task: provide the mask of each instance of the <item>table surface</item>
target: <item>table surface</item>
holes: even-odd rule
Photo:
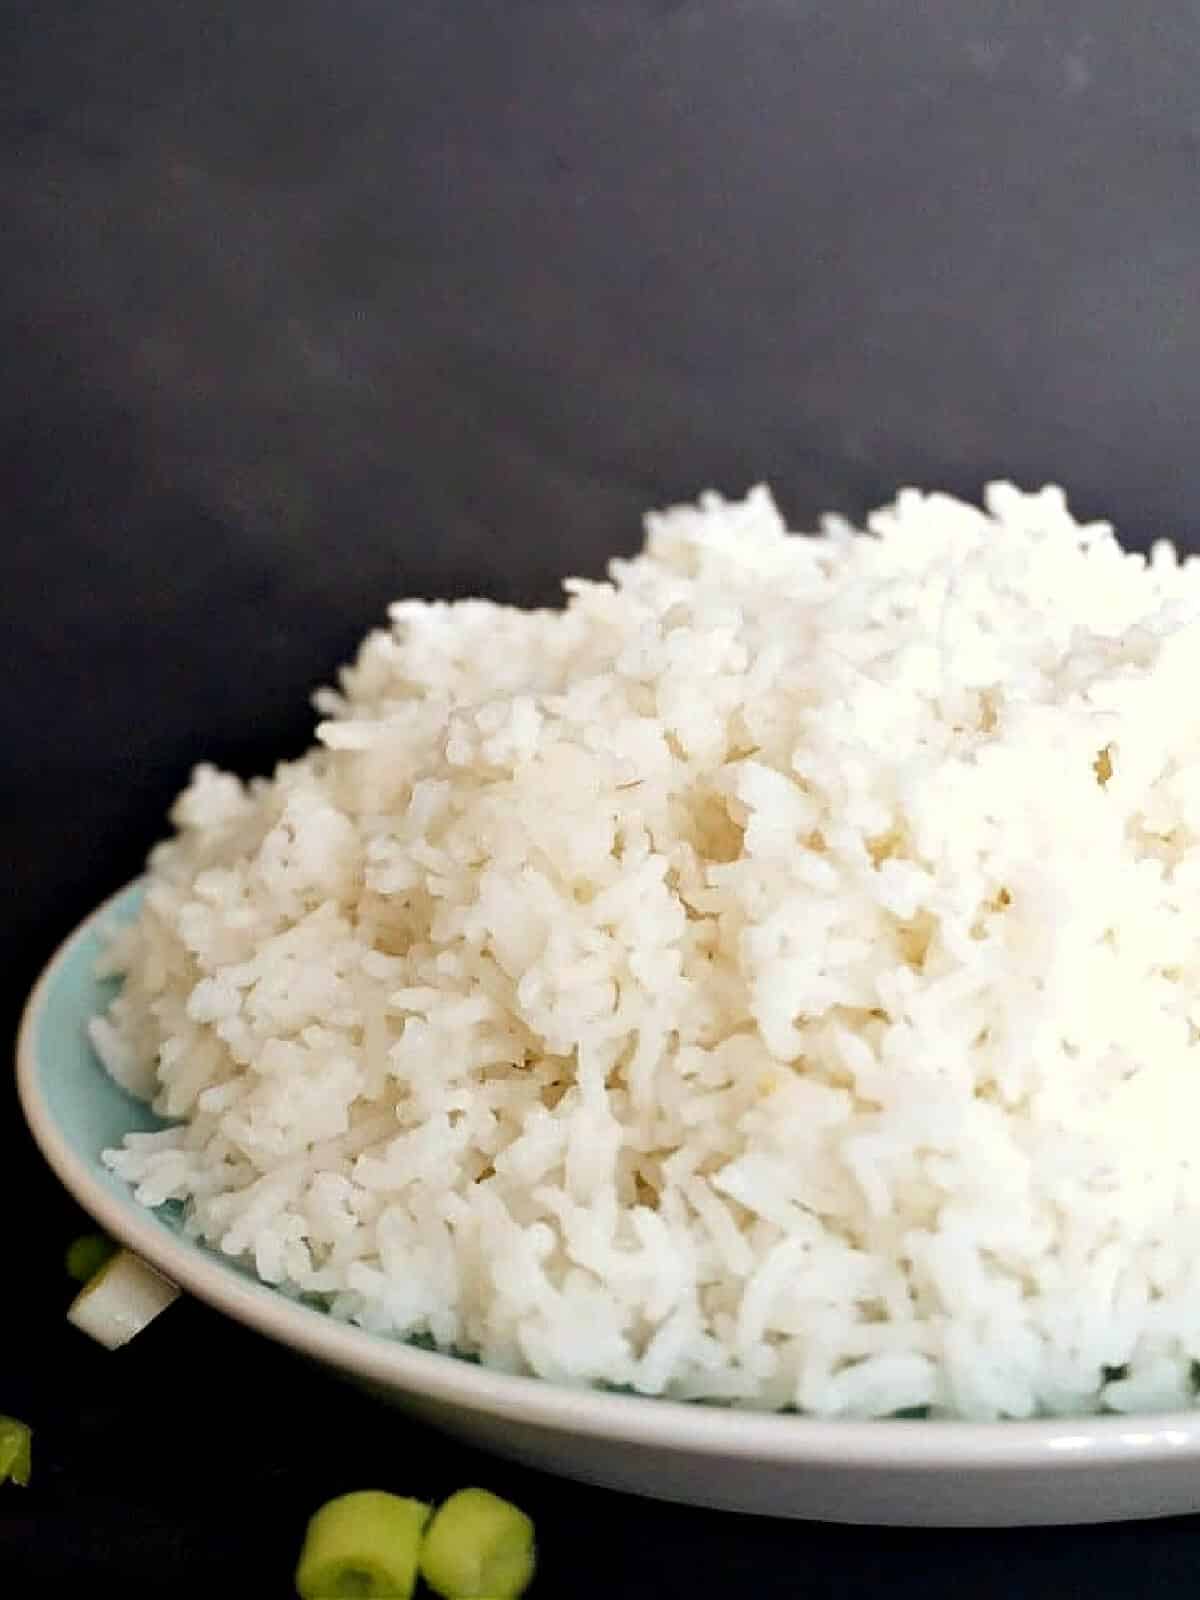
[[[0,967],[9,1026],[49,950],[88,908],[137,871],[190,764],[209,758],[249,774],[305,747],[307,699],[395,595],[483,593],[526,602],[552,599],[559,578],[634,546],[645,505],[770,477],[793,517],[864,509],[907,480],[972,492],[991,474],[1065,482],[1084,511],[1112,513],[1133,543],[1167,532],[1192,545],[1186,519],[1200,489],[1197,284],[1200,22],[1184,0],[1135,16],[1123,0],[971,0],[892,7],[863,0],[403,0],[46,0],[0,21],[0,176],[6,205],[0,268],[0,480],[7,518],[0,553],[0,783],[5,885]],[[0,1114],[0,1197],[6,1222],[0,1407],[36,1427],[33,1487],[0,1489],[0,1576],[40,1596],[111,1578],[121,1594],[285,1596],[304,1519],[327,1495],[368,1482],[433,1496],[473,1480],[509,1491],[537,1517],[544,1554],[537,1596],[865,1594],[884,1582],[927,1595],[1192,1593],[1200,1557],[1200,1522],[1030,1532],[879,1532],[741,1518],[638,1501],[500,1466],[427,1433],[194,1303],[181,1303],[121,1355],[102,1354],[66,1326],[62,1248],[83,1224],[29,1144],[9,1087]]]

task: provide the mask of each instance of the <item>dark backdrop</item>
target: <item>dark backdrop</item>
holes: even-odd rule
[[[53,942],[95,901],[135,871],[189,765],[201,757],[259,770],[307,740],[307,696],[399,593],[549,600],[559,579],[636,544],[641,509],[713,485],[732,493],[765,476],[799,521],[830,507],[858,513],[909,481],[974,493],[990,474],[1064,482],[1082,512],[1111,514],[1134,543],[1163,532],[1189,543],[1200,468],[1193,442],[1200,392],[1200,11],[1188,0],[536,0],[40,0],[0,16],[0,444],[6,517],[0,559],[0,802],[6,874],[0,953],[9,1017]],[[441,1489],[484,1474],[513,1483],[544,1522],[547,1595],[863,1594],[885,1581],[937,1593],[1191,1592],[1200,1560],[1200,1525],[1007,1535],[866,1534],[767,1524],[652,1506],[500,1472],[407,1426],[192,1305],[178,1308],[125,1355],[106,1359],[63,1330],[59,1251],[76,1220],[28,1147],[5,1089],[0,1164],[9,1268],[0,1281],[0,1406],[38,1423],[36,1487],[0,1491],[0,1570],[39,1594],[109,1576],[124,1594],[284,1594],[298,1527],[323,1495],[368,1479]]]

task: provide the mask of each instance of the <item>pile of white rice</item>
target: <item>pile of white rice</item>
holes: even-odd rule
[[[190,1233],[371,1330],[425,1338],[505,1370],[831,1416],[879,1416],[915,1408],[980,1418],[1193,1404],[1200,1333],[1200,567],[1160,544],[1149,559],[1123,552],[1105,524],[1076,525],[1056,488],[1029,496],[995,483],[983,510],[908,490],[861,533],[830,519],[819,536],[789,535],[766,490],[650,516],[645,553],[611,565],[611,583],[570,582],[564,611],[401,602],[330,692],[323,691],[315,750],[250,786],[203,766],[176,805],[176,836],[154,852],[144,912],[111,952],[125,987],[93,1038],[113,1076],[177,1124],[106,1156],[147,1206],[182,1200]]]

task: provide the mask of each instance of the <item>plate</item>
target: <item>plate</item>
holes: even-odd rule
[[[101,1154],[129,1133],[160,1126],[152,1113],[111,1081],[88,1045],[85,1024],[110,1000],[113,988],[93,975],[107,925],[135,914],[142,887],[133,883],[100,908],[65,941],[33,990],[24,1013],[17,1049],[19,1095],[32,1135],[63,1184],[106,1231],[188,1292],[231,1318],[311,1358],[454,1436],[525,1464],[614,1488],[675,1501],[772,1516],[908,1526],[1001,1526],[1112,1521],[1200,1511],[1200,1412],[991,1423],[903,1420],[856,1422],[761,1414],[569,1387],[498,1372],[356,1329],[261,1283],[243,1266],[182,1237],[171,1211],[148,1212],[101,1162]]]

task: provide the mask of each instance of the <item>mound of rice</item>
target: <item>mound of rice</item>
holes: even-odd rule
[[[1123,552],[1106,524],[1076,525],[1060,493],[991,485],[983,510],[909,490],[860,532],[829,518],[818,536],[789,535],[766,490],[651,515],[643,554],[611,565],[611,583],[569,581],[564,611],[402,602],[319,707],[314,751],[251,785],[201,766],[173,812],[175,836],[154,851],[143,913],[110,952],[124,990],[93,1036],[111,1074],[176,1124],[106,1156],[146,1205],[184,1201],[189,1232],[291,1291],[321,1296],[336,1316],[552,1379],[831,1416],[881,1416],[911,1409],[982,1418],[1191,1405],[1200,1337],[1200,710],[1200,567],[1159,544],[1149,558]]]

